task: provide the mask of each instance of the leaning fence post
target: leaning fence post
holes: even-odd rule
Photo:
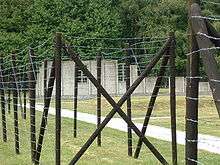
[[[36,78],[36,74],[35,69],[36,71],[35,63],[35,59],[34,50],[30,48],[29,53],[29,57],[30,65],[28,77],[29,79],[29,93],[30,111],[30,131],[31,149],[31,156],[33,164],[36,160],[35,161],[36,144],[36,135],[35,114],[36,95],[36,83],[37,79]]]
[[[170,105],[171,121],[171,125],[172,143],[172,159],[173,165],[177,165],[177,147],[176,130],[176,91],[176,85],[175,78],[176,74],[175,61],[175,38],[174,33],[171,33],[170,35],[173,39],[171,43],[171,45],[169,51],[170,61],[169,59],[170,67]]]
[[[55,42],[56,40],[55,47],[55,69],[56,87],[56,96],[55,100],[56,108],[56,149],[56,165],[60,165],[61,161],[61,157],[60,153],[61,147],[61,112],[61,54],[62,38],[62,34],[60,33],[56,33],[56,37]]]
[[[163,55],[162,58],[161,67],[160,65],[159,73],[157,75],[157,79],[154,86],[153,91],[151,95],[150,101],[149,101],[147,110],[144,121],[143,126],[141,131],[143,135],[145,135],[150,119],[152,113],[154,109],[157,97],[158,97],[160,88],[162,84],[163,78],[165,74],[169,58],[169,57],[165,55],[167,54],[168,50],[166,50]],[[134,158],[138,159],[142,146],[143,142],[141,138],[139,138],[137,146],[134,154]]]
[[[3,137],[3,141],[6,142],[7,140],[7,132],[6,119],[5,104],[5,86],[4,75],[3,60],[1,54],[0,57],[0,78],[1,84],[0,89],[1,87],[0,91],[1,99],[1,107],[2,117],[2,121]]]
[[[127,49],[126,56],[125,65],[125,69],[126,85],[126,90],[127,92],[130,87],[130,80],[131,82],[130,75],[130,68],[131,60],[130,56],[131,58],[131,54],[130,50],[131,52],[130,46],[128,43],[126,47]],[[132,130],[130,126],[128,124],[127,126],[127,130],[128,130],[127,134],[128,138],[127,141],[128,139],[128,156],[132,156]],[[131,121],[131,97],[130,95],[127,99],[127,115]]]
[[[97,128],[98,128],[101,122],[101,96],[100,89],[97,89]],[[97,80],[100,85],[101,83],[101,71],[102,73],[101,69],[102,65],[101,63],[102,59],[100,51],[97,56]],[[101,131],[97,138],[97,142],[98,146],[101,146]]]
[[[16,74],[17,73],[16,68],[16,61],[15,52],[13,52],[12,55],[12,65],[13,77],[12,75],[13,79],[13,99],[14,115],[14,122],[15,144],[15,150],[17,154],[21,153],[19,151],[19,134],[18,117],[18,90]]]
[[[48,86],[46,95],[45,99],[46,98],[44,105],[44,110],[43,112],[41,121],[39,134],[38,139],[36,150],[35,157],[35,164],[39,164],[39,162],[43,145],[44,136],[46,129],[48,117],[48,113],[51,101],[51,98],[54,86],[55,76],[55,64],[54,60],[53,60],[50,73],[50,76],[48,80]]]

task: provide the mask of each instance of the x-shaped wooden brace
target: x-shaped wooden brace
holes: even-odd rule
[[[64,45],[64,48],[70,56],[70,57],[75,63],[84,73],[89,79],[97,89],[99,89],[101,93],[111,105],[113,108],[103,121],[82,147],[80,150],[74,157],[69,164],[72,165],[76,163],[90,146],[99,134],[113,117],[116,113],[118,113],[137,135],[150,150],[159,161],[164,165],[168,165],[168,163],[159,152],[151,143],[141,132],[122,110],[121,107],[125,102],[129,96],[133,93],[138,86],[150,72],[160,59],[170,45],[171,41],[172,41],[172,37],[170,37],[162,48],[158,53],[146,67],[142,73],[141,74],[117,103],[114,100],[103,87],[96,79],[86,67],[83,63],[71,48],[72,47]]]

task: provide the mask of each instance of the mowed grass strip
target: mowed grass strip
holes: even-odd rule
[[[211,96],[201,96],[199,103],[199,133],[208,134],[220,137],[220,119],[216,109],[215,104]],[[169,96],[159,96],[156,101],[155,107],[152,114],[152,117],[149,124],[170,128],[170,109]],[[132,117],[134,120],[134,122],[143,123],[147,108],[150,98],[149,96],[132,96]],[[177,125],[177,129],[184,131],[185,129],[185,104],[186,106],[185,96],[177,96],[176,100],[177,105],[176,106]],[[78,111],[80,112],[92,114],[96,115],[96,99],[90,99],[86,100],[78,100]],[[102,101],[102,116],[106,116],[112,108],[110,104],[103,98]],[[62,101],[62,107],[71,110],[73,109],[73,101],[69,99]],[[126,104],[122,105],[122,109],[126,112]],[[119,97],[114,98],[117,102],[119,99]],[[114,117],[120,117],[117,113]]]
[[[96,142],[91,146],[87,152],[83,155],[78,164],[83,165],[97,165],[101,164],[110,165],[135,165],[141,164],[158,165],[160,164],[149,150],[145,147],[144,145],[139,159],[135,159],[127,156],[127,134],[110,128],[105,128],[102,134],[102,147],[97,147]],[[20,144],[20,155],[16,155],[14,149],[14,143],[13,114],[7,115],[8,138],[8,142],[4,143],[2,140],[2,135],[1,133],[0,150],[0,157],[1,165],[31,165],[30,150],[30,139],[29,116],[26,121],[22,119],[19,112],[19,118]],[[78,138],[73,138],[73,119],[62,118],[62,137],[61,141],[62,149],[62,164],[64,165],[68,164],[71,159],[77,152],[89,137],[95,129],[97,127],[95,125],[82,122],[78,122]],[[50,115],[48,119],[48,125],[43,146],[41,161],[41,165],[50,165],[55,164],[55,117]],[[171,143],[151,138],[149,139],[161,153],[165,157],[168,162],[171,162]],[[219,163],[220,159],[220,155],[210,153],[204,151],[200,151],[199,156],[199,161],[205,164],[215,165]],[[179,164],[184,164],[184,146],[178,145],[178,154]],[[36,113],[37,120],[36,125],[37,127],[37,136],[39,132],[40,120],[42,113],[38,112]],[[134,134],[133,143],[135,147],[138,139]]]

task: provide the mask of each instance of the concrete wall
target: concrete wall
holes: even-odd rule
[[[118,85],[117,78],[117,61],[107,61],[103,60],[102,63],[102,84],[107,91],[112,95],[117,95],[117,83]],[[62,82],[62,87],[61,92],[62,90],[62,96],[72,96],[74,91],[74,69],[75,65],[74,62],[70,61],[63,61],[62,64]],[[79,97],[88,96],[92,96],[96,95],[97,91],[94,85],[88,79],[87,82],[82,82],[78,83],[79,92],[78,93]],[[37,87],[37,96],[41,97],[44,95],[43,82],[44,77],[43,73],[44,73],[43,63],[39,70],[37,84],[36,89]],[[96,74],[96,61],[83,61],[83,62],[91,72],[95,78],[97,78]],[[48,69],[47,73],[48,79],[51,71],[51,66],[52,62],[48,62]],[[55,94],[55,88],[53,91],[53,97]]]
[[[109,94],[114,95],[123,95],[126,91],[126,85],[125,81],[118,81],[118,64],[116,60],[102,60],[102,84]],[[73,97],[74,87],[74,67],[75,65],[73,61],[62,61],[62,96],[69,97]],[[156,77],[146,77],[134,92],[135,95],[148,95],[152,93],[156,81]],[[96,96],[97,91],[93,84],[88,79],[87,82],[81,82],[78,84],[79,90],[79,97],[91,97]],[[41,68],[40,66],[39,72],[37,76],[38,77],[37,84],[37,91],[36,89],[37,96],[41,97],[44,95],[43,90],[44,92],[43,85],[43,80],[44,76],[43,75],[44,70],[43,63]],[[186,81],[184,77],[176,77],[176,92],[179,94],[185,94]],[[96,79],[96,61],[85,61],[83,62],[94,76]],[[208,82],[200,82],[200,87],[199,89],[201,93],[207,93],[207,94],[211,92]],[[131,80],[131,84],[138,78],[137,72],[137,65],[131,65],[131,74],[130,76]],[[52,62],[48,62],[48,80],[50,74]],[[55,92],[55,87],[52,95],[54,96]]]
[[[104,61],[104,67],[103,72],[104,78],[101,80],[103,80],[103,84],[107,92],[112,95],[117,95],[117,83],[118,85],[117,81],[118,81],[117,75],[118,75],[117,71],[116,67],[117,69],[117,61]]]
[[[156,77],[147,77],[149,78],[145,78],[145,84],[146,82],[145,88],[146,86],[145,91],[147,94],[151,94],[153,91],[156,81]]]
[[[185,93],[185,89],[186,85],[185,78],[183,77],[176,77],[176,93]],[[170,80],[169,78],[169,82],[170,84]]]
[[[211,94],[211,89],[209,83],[210,82],[200,82],[199,85],[199,90],[200,94]]]

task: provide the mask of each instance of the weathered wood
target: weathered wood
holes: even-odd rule
[[[7,90],[8,88],[7,92],[8,90],[8,96],[7,100],[8,104],[8,112],[10,115],[11,111],[11,95],[10,82],[10,78],[8,81],[8,85]]]
[[[35,159],[35,164],[39,164],[39,162],[41,154],[42,146],[44,138],[44,136],[47,124],[48,114],[49,109],[51,101],[52,92],[54,87],[55,75],[55,62],[53,59],[52,66],[48,83],[47,90],[48,88],[46,95],[46,99],[44,105],[44,110],[42,116],[40,130],[37,146],[36,154]]]
[[[207,21],[205,21],[207,28],[207,29],[209,36],[216,38],[218,39],[210,39],[214,44],[216,47],[220,47],[220,33],[216,31],[216,29],[211,25],[212,24]]]
[[[198,125],[198,123],[194,122],[190,122],[192,121],[187,119],[191,119],[197,121],[198,119],[198,102],[199,82],[199,78],[195,78],[199,76],[199,61],[200,63],[199,57],[199,53],[195,53],[195,54],[187,56],[187,69],[186,90],[186,122],[185,126],[186,134],[185,157],[185,161],[186,165],[193,165],[197,164],[193,161],[190,160],[192,159],[197,160],[197,153],[198,149],[197,147],[197,143],[187,140],[190,139],[197,139]],[[191,34],[189,37],[189,43],[190,48],[189,51],[192,52],[197,51],[198,49],[196,38],[193,32],[192,27],[191,19],[189,19],[189,33]],[[189,18],[191,18],[191,7],[192,3],[198,3],[201,1],[199,0],[189,0]]]
[[[30,109],[30,134],[31,152],[31,158],[33,163],[35,162],[35,158],[36,144],[36,118],[35,114],[36,108],[35,110],[36,100],[36,76],[35,74],[36,66],[34,65],[35,61],[35,56],[34,51],[35,50],[31,49],[29,51],[29,62],[30,64],[28,76],[29,82],[29,97]]]
[[[142,129],[141,133],[145,135],[150,118],[153,111],[156,100],[159,93],[160,87],[162,84],[163,77],[165,74],[166,68],[169,58],[170,57],[166,55],[167,53],[167,51],[164,53],[165,55],[162,60],[161,66],[158,75],[158,77],[155,84],[150,101],[148,105],[147,113],[146,113]],[[141,148],[143,143],[141,138],[140,137],[135,151],[134,158],[138,158],[140,153]]]
[[[196,37],[198,45],[201,50],[200,51],[201,56],[205,71],[207,75],[212,92],[215,103],[219,115],[220,117],[220,73],[218,69],[218,65],[214,55],[214,51],[208,49],[213,47],[213,45],[209,38],[208,38],[205,36],[201,35],[197,35]],[[203,19],[193,18],[192,19],[192,25],[193,29],[196,34],[200,32],[201,33],[208,35],[208,32],[205,21]],[[193,4],[192,6],[191,13],[192,11],[192,16],[201,16],[201,10],[198,4]]]
[[[17,73],[16,66],[16,61],[15,52],[13,52],[12,55],[12,68],[13,74],[12,78],[13,88],[13,100],[14,116],[14,126],[15,142],[15,148],[16,154],[19,154],[20,153],[19,149],[20,151],[19,142],[19,133],[18,116],[18,92],[17,77],[16,78]]]
[[[27,94],[26,87],[24,87],[23,92],[23,98],[24,100],[23,99],[24,103],[23,109],[24,113],[23,116],[24,114],[23,118],[26,119],[26,107],[27,99],[26,101]]]
[[[143,141],[145,144],[162,164],[168,164],[166,160],[163,157],[149,141],[139,130],[134,124],[120,108],[127,99],[134,91],[137,87],[142,81],[149,73],[159,60],[164,52],[166,51],[167,47],[170,43],[172,39],[169,39],[164,46],[160,51],[152,60],[146,67],[145,69],[129,89],[122,97],[117,104],[106,91],[97,81],[94,77],[88,70],[84,64],[80,61],[76,54],[72,51],[71,47],[67,47],[67,51],[72,59],[90,80],[95,86],[97,88],[102,92],[102,94],[112,106],[114,109],[108,114],[104,120],[100,125],[83,146],[80,150],[74,157],[70,163],[71,164],[75,164],[89,147],[96,138],[98,135],[111,119],[114,115],[115,115],[117,111],[121,117],[125,120],[139,137],[143,139]]]
[[[175,78],[176,74],[175,57],[175,38],[174,34],[170,34],[173,36],[173,40],[171,45],[169,53],[170,55],[170,62],[169,60],[170,66],[170,107],[171,121],[171,125],[172,143],[172,161],[173,165],[177,165],[177,143],[176,126],[176,83]]]
[[[3,141],[6,142],[7,142],[7,131],[6,112],[5,108],[6,110],[5,105],[6,101],[5,100],[5,84],[4,73],[3,60],[1,56],[0,58],[0,89],[1,101],[1,105],[2,121],[2,127]]]
[[[97,89],[97,129],[101,123],[101,93],[99,89]],[[99,84],[101,84],[101,80],[102,66],[102,57],[100,51],[97,56],[97,80]],[[101,131],[97,138],[97,145],[100,146],[101,146]]]
[[[44,86],[43,84],[44,92],[44,103],[46,99],[47,87],[47,83],[48,75],[47,77],[48,66],[48,62],[46,59],[44,62]]]
[[[131,58],[132,50],[130,49],[128,49],[130,47],[129,43],[127,46],[126,59],[125,62],[125,68],[126,66],[125,70],[126,86],[126,90],[127,92],[130,87],[130,80],[131,82],[130,76],[130,72]],[[128,130],[127,134],[128,140],[128,156],[132,156],[132,130],[130,126],[128,124],[127,126],[127,130]],[[131,97],[130,95],[127,99],[127,115],[130,120],[131,120]]]
[[[56,165],[60,165],[61,163],[61,56],[62,38],[62,34],[60,33],[56,33],[55,42],[55,68],[56,86],[55,102],[56,110],[56,131],[56,144],[55,148],[56,154]]]
[[[74,113],[74,138],[78,137],[77,136],[77,116],[78,100],[78,70],[79,70],[77,65],[75,65],[74,68],[74,97],[73,99],[74,103],[73,107]]]

